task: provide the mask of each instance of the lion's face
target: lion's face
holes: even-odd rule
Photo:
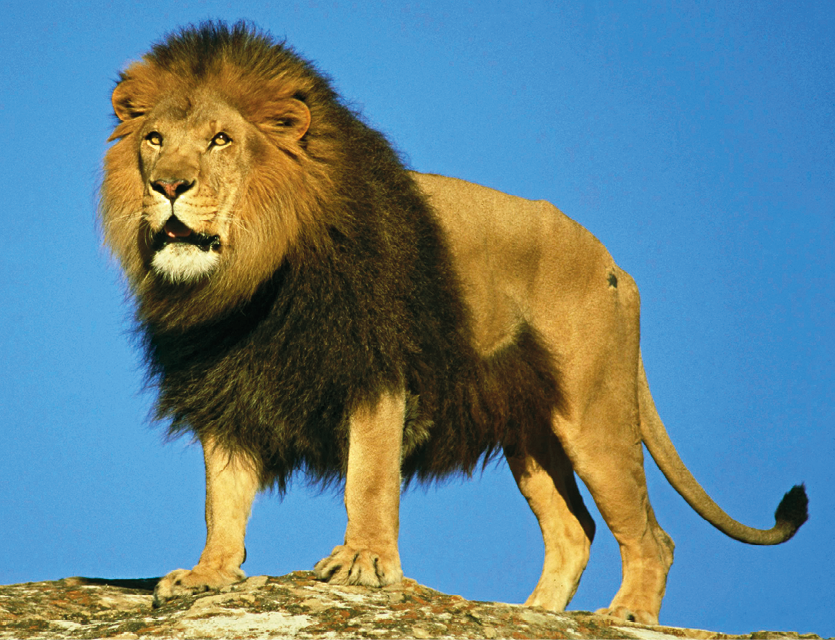
[[[306,103],[294,97],[300,87],[284,80],[264,91],[236,72],[237,84],[226,79],[230,66],[220,65],[217,71],[197,82],[187,77],[175,76],[148,63],[139,63],[130,68],[112,94],[114,111],[120,122],[110,140],[117,140],[106,155],[102,188],[101,213],[105,240],[120,260],[140,306],[141,316],[181,325],[206,320],[252,295],[259,285],[272,275],[288,254],[303,227],[312,225],[327,179],[311,159],[310,148],[323,157],[322,144],[308,138],[312,118]]]
[[[151,267],[159,275],[174,283],[188,283],[208,277],[218,265],[223,252],[231,246],[236,210],[252,158],[251,149],[263,144],[263,135],[235,109],[210,95],[194,101],[194,107],[190,109],[187,101],[175,96],[162,101],[151,110],[138,133],[139,145],[139,167],[142,179],[142,216],[150,237]]]

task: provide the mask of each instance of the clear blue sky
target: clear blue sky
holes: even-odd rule
[[[0,51],[0,173],[4,182],[0,278],[0,584],[70,576],[149,577],[196,563],[204,539],[202,458],[185,440],[167,444],[146,418],[150,406],[117,271],[101,246],[95,226],[95,195],[111,120],[109,95],[119,69],[176,26],[207,18],[248,18],[289,42],[331,75],[342,94],[393,139],[415,169],[461,177],[525,197],[550,200],[597,235],[642,288],[643,352],[656,404],[687,465],[727,511],[750,525],[769,527],[779,499],[794,483],[805,480],[811,499],[811,519],[791,542],[779,548],[752,548],[729,540],[697,517],[647,461],[650,494],[660,522],[678,544],[660,620],[670,624],[745,633],[765,628],[833,635],[835,524],[835,454],[833,378],[835,299],[835,143],[835,5],[831,2],[513,2],[489,0],[445,2],[80,1],[6,0]],[[543,551],[538,527],[503,463],[476,479],[408,493],[403,500],[401,548],[405,573],[428,586],[470,598],[522,602],[537,581]],[[257,499],[249,529],[247,573],[277,575],[314,566],[343,536],[344,516],[339,495],[315,495],[299,481],[283,502],[268,494]],[[616,543],[597,515],[599,530],[589,567],[571,608],[592,609],[607,605],[621,580]]]

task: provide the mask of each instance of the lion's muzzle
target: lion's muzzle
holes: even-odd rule
[[[168,244],[177,243],[189,244],[197,247],[203,251],[216,250],[220,249],[221,243],[219,235],[215,234],[210,235],[205,233],[192,230],[175,216],[171,216],[160,231],[156,233],[154,237],[153,248],[155,252],[164,249]]]
[[[195,231],[179,220],[176,216],[172,215],[161,229],[153,235],[151,247],[153,251],[151,265],[156,272],[172,283],[187,283],[199,280],[210,274],[217,267],[220,257],[221,240],[219,235]]]

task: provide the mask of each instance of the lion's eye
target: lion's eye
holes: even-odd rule
[[[212,146],[221,147],[231,144],[232,140],[230,136],[224,132],[220,132],[213,137],[211,143]]]
[[[145,139],[151,146],[160,147],[162,146],[163,139],[161,134],[155,131],[153,131],[146,135]]]

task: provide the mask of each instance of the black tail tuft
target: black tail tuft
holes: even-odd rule
[[[782,499],[775,513],[775,518],[778,525],[782,524],[787,525],[791,528],[791,533],[789,537],[808,519],[808,499],[803,483],[793,487]]]

